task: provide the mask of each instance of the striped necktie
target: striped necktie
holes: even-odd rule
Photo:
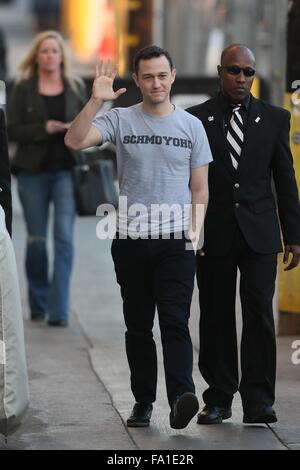
[[[241,104],[238,104],[233,107],[232,111],[232,115],[230,121],[228,125],[227,139],[229,144],[229,150],[232,164],[236,171],[238,166],[242,149],[244,139],[243,128],[243,121],[242,117],[240,113]]]

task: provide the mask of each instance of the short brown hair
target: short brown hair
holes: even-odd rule
[[[136,74],[138,73],[138,69],[139,63],[142,60],[149,60],[153,58],[157,58],[161,56],[165,56],[169,63],[171,70],[173,69],[173,64],[172,59],[168,51],[165,50],[155,45],[150,45],[138,51],[134,57],[133,62],[133,69]]]

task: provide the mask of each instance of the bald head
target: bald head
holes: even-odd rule
[[[251,50],[246,46],[239,44],[231,44],[223,50],[221,57],[221,65],[218,66],[218,72],[220,79],[221,92],[225,95],[229,97],[232,103],[240,103],[249,95],[254,78],[255,70],[255,57]]]
[[[231,58],[232,54],[234,57],[237,53],[239,55],[241,54],[245,56],[248,56],[249,60],[251,60],[253,64],[254,67],[255,63],[255,57],[253,53],[247,46],[240,44],[232,44],[228,46],[222,51],[221,58],[221,65],[224,65],[225,61],[226,63],[228,58],[227,59],[228,54]]]

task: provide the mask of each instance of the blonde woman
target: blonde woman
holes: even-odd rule
[[[8,107],[8,133],[10,140],[18,143],[16,155],[13,165],[18,179],[18,189],[27,228],[26,269],[31,320],[42,320],[48,317],[48,324],[52,326],[64,326],[68,325],[69,307],[69,292],[73,258],[73,230],[75,210],[71,171],[76,159],[76,152],[70,151],[64,144],[64,135],[74,117],[78,114],[86,99],[83,84],[69,74],[65,45],[61,35],[55,31],[44,31],[36,36],[28,53],[19,67],[19,76],[9,98]],[[48,260],[46,242],[50,202],[54,207],[54,264],[51,277],[49,278]]]

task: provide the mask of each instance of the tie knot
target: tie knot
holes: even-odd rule
[[[241,109],[242,104],[233,104],[231,105],[232,109],[232,113],[235,113]]]

